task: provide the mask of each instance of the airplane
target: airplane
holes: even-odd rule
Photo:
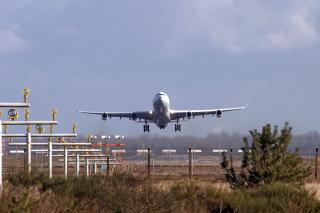
[[[170,108],[170,101],[168,95],[163,92],[160,92],[154,96],[153,103],[153,111],[120,112],[104,112],[82,111],[77,111],[80,113],[100,115],[102,120],[107,120],[108,116],[110,120],[112,117],[123,118],[127,118],[130,120],[142,123],[144,123],[143,130],[145,132],[150,132],[149,123],[154,123],[161,129],[166,128],[168,124],[172,122],[175,123],[175,131],[181,131],[181,126],[180,121],[189,120],[197,116],[216,115],[219,119],[223,112],[246,109],[247,105],[245,106],[233,108],[212,109],[202,110],[174,110]]]

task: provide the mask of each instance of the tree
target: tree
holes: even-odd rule
[[[271,125],[269,124],[263,127],[261,133],[256,130],[250,131],[252,141],[250,145],[247,137],[243,139],[244,144],[241,170],[239,175],[236,174],[234,168],[229,167],[225,153],[223,153],[223,161],[220,165],[226,170],[226,177],[231,186],[235,188],[259,186],[260,185],[268,184],[272,182],[284,182],[299,186],[303,185],[305,178],[310,175],[310,167],[308,167],[303,163],[303,159],[298,154],[298,149],[294,152],[289,152],[288,147],[291,142],[292,137],[291,128],[287,122],[279,134],[277,125],[272,129]]]

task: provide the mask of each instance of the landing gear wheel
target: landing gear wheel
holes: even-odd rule
[[[181,131],[181,124],[175,124],[175,131]]]
[[[146,132],[150,132],[150,128],[148,124],[145,124],[143,127],[143,131]]]

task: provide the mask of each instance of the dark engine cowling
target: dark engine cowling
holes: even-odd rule
[[[131,117],[132,120],[135,121],[137,120],[137,114],[135,113],[133,113]]]
[[[216,115],[218,116],[216,117],[221,117],[222,113],[222,111],[221,110],[217,110]]]
[[[103,113],[101,116],[102,121],[103,120],[107,120],[108,114],[107,113]]]
[[[190,111],[186,113],[186,117],[189,119],[191,119],[192,115],[192,113]]]

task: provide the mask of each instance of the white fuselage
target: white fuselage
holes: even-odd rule
[[[153,100],[153,120],[156,125],[161,129],[164,129],[168,124],[171,121],[170,116],[170,103],[169,98],[166,94],[161,92],[156,95],[155,96]]]

